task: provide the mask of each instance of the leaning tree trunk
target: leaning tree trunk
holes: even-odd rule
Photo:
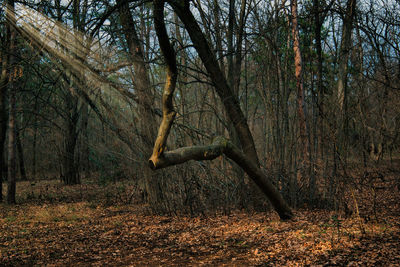
[[[267,177],[259,167],[259,163],[252,136],[238,102],[234,99],[232,91],[218,66],[218,63],[188,6],[187,1],[183,5],[175,1],[170,1],[172,6],[186,27],[198,53],[206,67],[232,121],[238,134],[244,153],[240,150],[229,141],[222,137],[216,138],[211,146],[200,146],[186,147],[167,152],[166,149],[166,142],[176,114],[174,110],[172,101],[177,79],[177,69],[175,52],[170,44],[164,21],[164,0],[154,0],[154,17],[155,27],[161,50],[167,65],[167,74],[162,101],[163,107],[163,117],[155,144],[153,150],[153,154],[149,160],[149,164],[152,169],[164,168],[169,166],[179,164],[191,160],[211,160],[223,154],[229,157],[240,166],[268,197],[277,212],[282,219],[290,219],[293,215],[289,207]]]

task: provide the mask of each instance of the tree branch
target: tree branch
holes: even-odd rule
[[[282,220],[292,219],[293,214],[290,208],[279,193],[274,187],[267,176],[255,163],[230,141],[224,137],[220,136],[215,138],[211,145],[205,146],[199,146],[185,147],[163,153],[162,155],[154,160],[149,160],[150,167],[154,170],[168,167],[186,162],[192,160],[202,161],[203,160],[212,160],[224,154],[240,166],[253,180],[267,196]]]

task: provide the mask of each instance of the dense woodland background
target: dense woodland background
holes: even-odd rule
[[[29,1],[1,0],[0,8],[0,266],[90,266],[204,265],[217,266],[399,266],[400,256],[400,2],[396,0],[228,0],[116,0],[112,1],[68,0]]]
[[[348,198],[363,184],[387,178],[379,169],[382,165],[396,171],[399,158],[400,133],[400,5],[399,1],[323,0],[262,1],[246,0],[236,1],[195,0],[191,1],[166,1],[164,12],[168,37],[176,54],[177,80],[172,106],[177,112],[165,150],[211,144],[215,136],[225,136],[240,148],[244,145],[218,91],[218,85],[201,57],[191,35],[196,29],[183,22],[178,6],[188,5],[214,57],[231,94],[226,96],[238,102],[252,135],[261,169],[291,207],[318,207],[350,212],[355,211],[354,201]],[[155,31],[152,1],[90,1],[86,0],[22,1],[2,1],[0,9],[1,64],[0,119],[0,171],[9,203],[15,203],[14,181],[59,179],[66,184],[78,184],[90,179],[104,185],[127,179],[133,183],[132,193],[158,213],[182,212],[195,214],[217,209],[227,210],[240,208],[269,209],[268,202],[241,168],[225,155],[212,161],[192,161],[155,171],[149,170],[149,161],[162,117],[162,98],[167,70],[166,55],[161,53],[158,38]],[[398,175],[393,184],[400,186]]]

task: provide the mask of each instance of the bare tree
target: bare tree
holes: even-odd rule
[[[288,206],[279,193],[259,167],[259,161],[255,148],[253,139],[243,114],[237,101],[233,96],[233,91],[229,86],[220,69],[214,54],[210,48],[195,19],[189,8],[189,3],[185,2],[183,3],[176,1],[168,1],[185,26],[199,55],[209,74],[225,106],[227,112],[234,125],[240,140],[244,152],[242,152],[230,142],[222,137],[214,139],[213,143],[208,146],[202,146],[186,147],[171,151],[166,152],[166,142],[176,114],[173,107],[172,100],[176,84],[177,73],[175,52],[171,46],[164,22],[164,0],[154,0],[154,17],[155,27],[161,49],[167,65],[167,74],[162,103],[163,103],[163,118],[149,163],[152,169],[158,169],[182,163],[191,160],[211,160],[224,154],[236,162],[253,180],[267,196],[282,219],[288,219],[292,218],[293,214]]]

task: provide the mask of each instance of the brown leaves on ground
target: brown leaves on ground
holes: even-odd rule
[[[57,198],[61,194],[65,198],[48,201],[32,201],[16,206],[0,205],[0,266],[40,265],[59,266],[69,265],[78,266],[93,265],[97,266],[146,265],[179,266],[183,265],[244,266],[398,266],[400,262],[400,219],[398,206],[399,194],[396,188],[389,196],[390,202],[383,202],[379,204],[392,203],[385,209],[376,209],[378,213],[371,218],[353,215],[347,218],[343,214],[318,210],[297,210],[295,221],[281,222],[275,213],[259,212],[252,213],[240,211],[233,212],[229,215],[218,214],[197,217],[183,216],[160,216],[150,215],[147,207],[136,204],[107,205],[85,199],[85,194],[96,190],[82,186],[58,187]],[[53,195],[50,186],[56,187],[53,181],[43,187]],[[71,202],[72,196],[76,199],[82,197],[79,202]]]
[[[219,215],[206,218],[200,217],[193,218],[181,216],[177,217],[145,215],[139,206],[101,207],[92,207],[85,203],[70,203],[40,206],[34,205],[26,205],[13,208],[2,206],[4,217],[0,221],[0,255],[1,265],[129,265],[181,265],[186,264],[229,265],[261,265],[265,266],[330,265],[373,266],[377,264],[386,266],[395,265],[400,262],[400,233],[398,220],[391,218],[384,223],[365,223],[366,234],[361,233],[356,219],[341,220],[339,228],[331,213],[320,211],[313,212],[299,211],[296,221],[281,223],[276,215],[268,213],[253,213],[235,212],[228,216]]]

